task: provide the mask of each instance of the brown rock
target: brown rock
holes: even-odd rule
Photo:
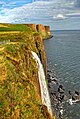
[[[33,30],[37,31],[36,26],[36,24],[25,24],[29,27],[33,29],[31,30]]]
[[[50,26],[45,26],[46,33],[49,35],[51,35],[50,28]]]
[[[43,39],[48,39],[52,37],[50,30],[50,26],[45,26],[42,24],[36,24],[38,25],[34,24],[24,24],[29,27],[33,30],[39,32]]]
[[[36,28],[39,33],[40,33],[43,38],[46,37],[46,31],[44,25],[40,24],[36,25]]]
[[[45,28],[44,25],[40,24],[36,25],[36,26],[38,33],[39,31],[44,32],[45,32]]]

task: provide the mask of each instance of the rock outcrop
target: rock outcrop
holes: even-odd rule
[[[36,24],[28,24],[26,25],[32,29],[32,30],[37,31],[36,26]]]
[[[51,35],[50,28],[50,26],[45,26],[46,33],[49,35]]]
[[[39,23],[36,27],[38,32],[43,36],[41,37],[45,37],[46,35],[46,31],[44,25],[40,24]]]
[[[40,33],[43,39],[48,39],[52,37],[50,30],[50,26],[45,26],[42,24],[36,24],[38,25],[34,24],[24,24],[26,25],[31,28],[31,29]]]

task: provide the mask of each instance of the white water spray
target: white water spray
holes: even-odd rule
[[[43,66],[38,56],[35,52],[31,51],[32,54],[34,59],[36,60],[38,68],[38,71],[39,81],[41,93],[42,103],[43,105],[47,106],[49,112],[52,116],[52,112],[50,99],[48,89],[46,83],[44,71]]]
[[[70,99],[66,102],[69,102],[70,105],[72,105],[76,103],[76,102],[80,102],[80,100],[78,99],[74,100]]]

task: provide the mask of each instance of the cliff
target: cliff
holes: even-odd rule
[[[3,119],[31,119],[51,119],[51,117],[47,109],[44,105],[42,105],[40,90],[39,82],[38,77],[38,71],[37,66],[35,61],[32,57],[31,51],[33,51],[37,53],[37,54],[40,58],[45,70],[46,70],[46,57],[45,53],[44,48],[42,37],[34,28],[34,30],[29,26],[22,24],[0,24],[0,118]],[[36,25],[33,25],[33,29],[34,27]]]
[[[29,27],[35,31],[39,32],[41,35],[43,39],[48,39],[52,37],[50,30],[50,26],[45,26],[42,24],[36,24],[38,25],[34,24],[24,24]]]
[[[31,28],[32,30],[37,31],[36,26],[36,24],[24,24],[27,26]]]

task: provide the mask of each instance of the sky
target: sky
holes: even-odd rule
[[[0,0],[0,23],[32,23],[48,25],[50,26],[52,30],[73,30],[77,29],[76,30],[80,29],[80,0]]]

